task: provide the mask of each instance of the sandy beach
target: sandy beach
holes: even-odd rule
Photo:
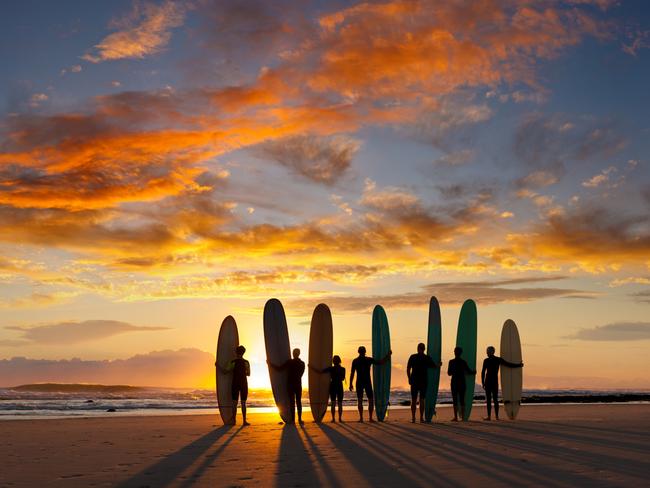
[[[58,486],[183,487],[192,485],[209,486],[356,486],[639,486],[647,483],[650,472],[650,461],[647,455],[650,438],[650,405],[547,405],[524,406],[518,421],[452,423],[450,408],[439,408],[439,421],[431,425],[409,423],[409,410],[393,410],[385,424],[356,423],[356,412],[345,411],[345,424],[318,424],[308,421],[301,427],[280,425],[275,414],[251,414],[252,427],[223,427],[216,416],[123,417],[95,419],[31,420],[4,421],[0,423],[2,468],[0,486]],[[472,416],[478,419],[484,410],[478,407]]]

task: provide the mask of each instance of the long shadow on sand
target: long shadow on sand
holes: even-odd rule
[[[127,480],[123,481],[116,485],[119,488],[129,488],[146,486],[165,487],[175,480],[189,467],[206,451],[217,442],[220,438],[231,430],[233,426],[227,425],[213,430],[210,432],[171,454],[166,456],[158,462],[147,467]],[[211,456],[210,462],[214,460],[214,456]]]
[[[306,429],[302,428],[302,433],[310,450],[314,456],[319,467],[325,478],[324,483],[327,486],[335,488],[340,488],[344,485],[341,484],[334,471],[328,463],[323,454]]]
[[[290,487],[309,486],[300,484],[296,480],[301,478],[301,473],[313,473],[314,469],[306,448],[301,438],[297,428],[294,424],[285,424],[282,429],[280,444],[277,462],[278,466],[275,481],[275,486],[280,487]],[[308,485],[311,486],[315,480]]]

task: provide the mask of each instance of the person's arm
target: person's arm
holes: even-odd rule
[[[323,374],[328,372],[329,368],[319,369],[308,363],[308,368],[314,372],[319,374]]]
[[[350,385],[349,387],[350,391],[353,391],[354,378],[356,370],[356,366],[353,360],[351,368]]]
[[[453,375],[452,366],[452,361],[450,360],[448,364],[448,368],[447,372],[448,376],[452,376]]]
[[[246,360],[245,363],[245,370],[246,376],[250,376],[250,365],[249,361]]]
[[[524,366],[523,362],[519,363],[512,363],[500,357],[500,362],[501,364],[511,368],[520,368]]]
[[[485,387],[485,379],[487,368],[487,359],[485,359],[483,363],[481,374],[481,382],[484,389]]]
[[[382,365],[387,362],[390,358],[392,354],[392,350],[389,350],[389,351],[385,357],[378,361],[374,360],[372,361],[379,365]]]
[[[428,358],[428,362],[427,367],[430,368],[436,368],[436,367],[440,368],[442,364],[442,362],[436,363],[433,359],[428,356],[425,356]]]
[[[215,362],[215,365],[222,374],[227,374],[231,372],[234,368],[234,360],[231,360],[225,368],[221,366],[218,362]]]
[[[472,370],[469,366],[466,361],[464,361],[464,365],[467,373],[469,374],[476,375],[477,371],[476,370]]]
[[[409,384],[411,384],[411,380],[412,364],[412,357],[409,357],[409,359],[407,363],[407,367],[406,374],[407,372],[407,377]]]
[[[277,365],[267,360],[267,364],[276,370],[282,370],[286,368],[290,360],[288,360],[284,363],[280,365]]]

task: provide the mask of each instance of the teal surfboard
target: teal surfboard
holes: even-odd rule
[[[460,313],[457,334],[456,345],[462,348],[463,352],[461,356],[467,363],[470,369],[476,370],[477,340],[477,311],[475,302],[471,299],[465,301],[462,306]],[[466,374],[465,414],[463,420],[468,420],[471,413],[474,394],[476,374]]]
[[[441,317],[439,303],[435,296],[430,299],[428,323],[427,344],[427,355],[437,364],[441,362]],[[427,387],[425,399],[425,419],[429,423],[436,414],[436,406],[439,388],[440,374],[440,367],[429,368],[427,372]]]
[[[373,365],[373,382],[376,414],[379,421],[383,421],[387,413],[389,403],[391,372],[391,361],[390,357],[383,365]],[[384,358],[390,350],[390,338],[389,327],[387,317],[383,307],[376,305],[373,311],[372,322],[372,355],[374,359],[378,361]]]

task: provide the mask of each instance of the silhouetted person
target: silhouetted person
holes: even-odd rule
[[[333,365],[322,370],[318,370],[311,365],[308,365],[311,369],[320,373],[330,373],[330,378],[329,393],[331,404],[331,410],[332,422],[335,422],[335,408],[338,403],[338,414],[339,422],[343,422],[342,417],[343,385],[346,373],[345,368],[341,366],[341,358],[336,354],[332,359]]]
[[[242,358],[246,350],[244,346],[241,345],[236,348],[236,358],[230,361],[226,368],[222,368],[217,362],[215,363],[222,373],[227,374],[232,372],[232,376],[231,396],[233,403],[233,419],[236,417],[238,401],[241,397],[241,408],[242,412],[243,426],[251,425],[246,421],[246,404],[248,393],[248,388],[247,377],[250,376],[250,365],[248,361]]]
[[[359,416],[359,421],[363,423],[363,392],[365,392],[368,399],[369,421],[373,423],[374,399],[373,390],[370,375],[370,369],[373,364],[380,365],[384,364],[393,352],[391,350],[382,360],[377,360],[371,357],[366,357],[366,349],[363,345],[358,348],[359,356],[353,360],[351,369],[350,384],[350,391],[353,391],[355,373],[357,373],[357,380],[356,385]]]
[[[476,374],[476,371],[470,369],[466,361],[461,358],[462,350],[461,346],[454,349],[455,358],[449,361],[448,370],[448,375],[451,376],[451,389],[454,411],[454,416],[453,421],[458,421],[458,415],[460,411],[461,420],[464,420],[465,408],[465,399],[466,387],[465,374]]]
[[[287,387],[289,398],[290,418],[292,423],[295,423],[295,410],[297,409],[299,423],[303,425],[302,416],[302,405],[301,401],[302,393],[302,376],[305,370],[305,363],[299,358],[301,350],[297,348],[293,350],[293,358],[288,360],[283,365],[278,365],[268,362],[274,369],[281,370],[285,369],[288,371],[287,378]]]
[[[412,423],[415,423],[415,417],[417,400],[419,395],[420,405],[420,422],[424,422],[424,409],[428,378],[428,368],[440,367],[442,363],[437,364],[429,356],[424,353],[425,347],[424,343],[419,343],[417,347],[417,354],[412,354],[409,358],[407,365],[407,375],[411,389],[411,403]]]
[[[482,385],[486,393],[487,412],[487,416],[484,420],[491,421],[491,400],[493,398],[495,415],[495,419],[499,421],[499,414],[498,391],[499,389],[498,376],[500,365],[512,368],[518,368],[523,367],[523,362],[518,364],[509,362],[500,357],[495,356],[495,347],[489,346],[486,351],[488,357],[484,359],[481,375]]]

